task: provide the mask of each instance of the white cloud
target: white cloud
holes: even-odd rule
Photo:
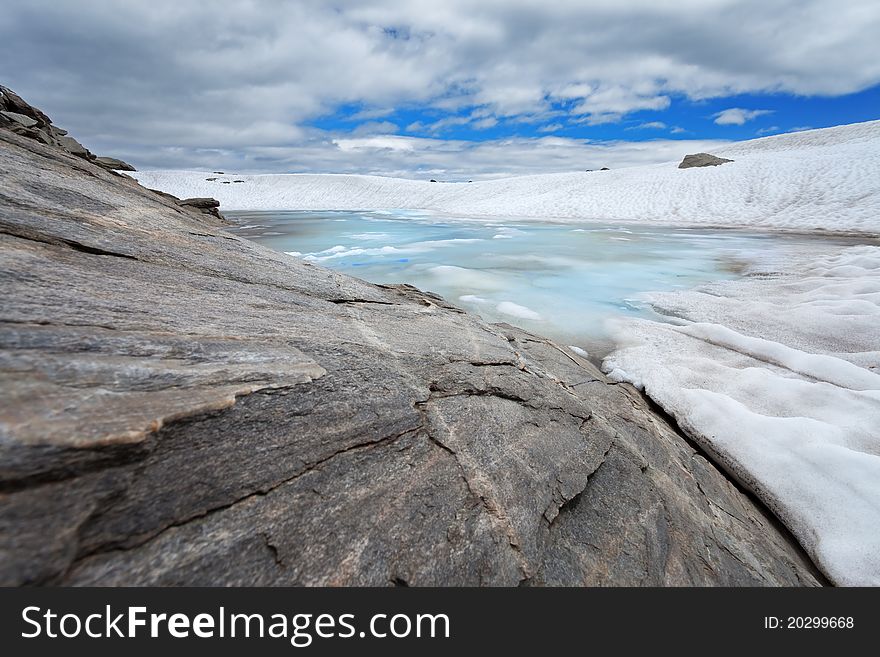
[[[435,133],[442,132],[456,126],[461,126],[469,124],[472,119],[468,116],[449,116],[431,123],[425,124],[418,122],[411,124],[407,127],[408,131],[421,131]]]
[[[556,123],[549,124],[539,127],[537,131],[544,133],[550,133],[558,131],[564,128],[564,125],[561,123],[556,122]]]
[[[619,121],[626,113],[641,110],[649,110],[658,111],[668,108],[671,102],[669,97],[659,93],[659,87],[652,84],[645,84],[642,89],[637,89],[614,85],[596,89],[585,95],[571,112],[576,115],[586,115],[585,122],[594,125]]]
[[[479,119],[473,122],[473,127],[479,130],[488,129],[493,127],[498,124],[498,120],[494,117],[484,117],[486,118]]]
[[[715,123],[719,125],[742,125],[760,116],[770,114],[774,110],[757,109],[759,110],[752,110],[740,108],[729,108],[713,115]]]
[[[776,133],[780,132],[780,127],[775,125],[769,127],[760,129],[756,131],[756,134],[760,136]]]
[[[667,126],[664,122],[660,121],[653,121],[649,122],[645,122],[625,128],[627,130],[641,130],[645,129],[652,130],[662,130],[667,128]]]
[[[494,116],[490,115],[485,108],[478,108],[468,115],[462,116],[449,116],[427,124],[419,121],[413,122],[406,127],[407,132],[418,132],[441,133],[456,126],[468,126],[476,130],[484,130],[493,127],[498,124],[498,119]]]
[[[383,136],[378,136],[359,138],[341,138],[332,141],[341,151],[368,150],[385,150],[409,152],[414,150],[414,145],[417,140],[413,138],[396,135],[387,135]]]

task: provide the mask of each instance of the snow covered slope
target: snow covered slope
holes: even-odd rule
[[[683,429],[771,508],[799,540],[816,563],[833,582],[844,585],[880,585],[880,246],[847,247],[832,255],[794,254],[788,263],[765,263],[743,279],[707,285],[693,290],[645,295],[658,311],[675,319],[673,324],[647,321],[629,321],[617,331],[623,345],[603,363],[611,378],[634,383],[678,420]]]
[[[714,153],[736,161],[718,167],[677,169],[678,162],[616,170],[528,176],[470,183],[443,183],[354,175],[221,175],[202,172],[168,171],[139,172],[132,174],[144,185],[183,197],[206,196],[217,198],[225,210],[355,210],[414,209],[473,216],[546,218],[697,225],[751,226],[781,229],[868,232],[880,233],[880,120],[856,124],[775,136],[733,144]]]

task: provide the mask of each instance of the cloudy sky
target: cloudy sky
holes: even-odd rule
[[[42,109],[95,152],[120,157],[140,168],[183,168],[245,172],[356,172],[456,180],[538,172],[626,166],[669,160],[731,140],[880,118],[880,2],[873,0],[548,0],[182,1],[5,0],[0,15],[0,81]]]

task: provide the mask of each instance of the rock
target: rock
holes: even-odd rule
[[[170,201],[176,205],[180,203],[181,199],[175,196],[163,191],[149,188],[147,188],[150,192],[165,199]]]
[[[733,160],[722,158],[707,153],[687,154],[677,168],[683,169],[697,167],[717,166],[725,163],[732,162]]]
[[[598,170],[600,171],[608,171],[611,169],[607,167],[603,167]]]
[[[87,149],[75,139],[67,135],[62,135],[58,137],[58,142],[67,152],[85,159],[94,159],[94,158],[88,149]]]
[[[190,206],[202,210],[208,210],[218,208],[220,207],[220,202],[215,199],[207,197],[197,197],[184,199],[178,201],[179,205]]]
[[[0,380],[4,394],[0,430],[0,585],[394,585],[816,585],[821,580],[786,532],[629,386],[610,384],[592,364],[564,347],[509,326],[488,324],[436,296],[408,286],[377,286],[278,253],[205,224],[199,211],[216,208],[214,199],[174,199],[28,138],[0,129],[0,168],[5,172],[0,204],[0,272],[4,280],[4,309],[0,324]]]
[[[134,167],[119,159],[108,157],[96,157],[94,162],[103,168],[110,170],[129,171],[137,171]]]
[[[51,119],[38,109],[32,106],[8,88],[0,86],[0,127],[4,127],[18,134],[51,146],[59,148],[70,154],[91,162],[105,169],[116,170],[135,171],[133,167],[118,159],[106,157],[97,157],[93,154],[78,141],[68,135],[67,131],[52,125]]]
[[[219,212],[220,202],[216,199],[204,197],[198,197],[194,198],[190,198],[177,201],[180,206],[191,208],[218,221],[214,223],[227,223],[225,217]]]
[[[26,134],[25,136],[31,137],[44,144],[52,146],[59,146],[57,139],[57,135],[53,135],[45,130],[36,130],[34,134]]]
[[[51,124],[51,120],[43,112],[29,104],[11,90],[4,86],[0,85],[0,109],[7,110],[24,115],[36,120],[40,125],[47,125]]]
[[[26,128],[30,128],[34,126],[38,125],[38,121],[28,116],[14,112],[8,111],[0,111],[0,115],[8,119],[17,123]]]

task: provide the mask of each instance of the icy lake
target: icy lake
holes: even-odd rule
[[[232,232],[267,246],[375,283],[407,283],[435,293],[489,321],[505,321],[588,351],[593,358],[602,358],[613,346],[607,320],[621,314],[661,319],[649,306],[638,299],[641,293],[693,287],[703,282],[740,276],[750,260],[783,257],[787,250],[817,245],[818,238],[734,230],[563,223],[530,220],[498,222],[410,212],[260,212],[226,212],[237,225]]]

